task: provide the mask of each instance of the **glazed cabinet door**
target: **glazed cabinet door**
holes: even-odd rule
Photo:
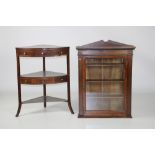
[[[103,58],[105,57],[99,58],[91,58],[91,57],[85,59],[85,107],[85,111],[90,114],[96,112],[96,114],[107,114],[105,113],[112,115],[112,113],[117,114],[121,114],[125,113],[126,107],[125,101],[126,101],[125,97],[126,77],[126,60],[124,57],[112,58]]]

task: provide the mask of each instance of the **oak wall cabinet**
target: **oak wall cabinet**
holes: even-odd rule
[[[132,72],[132,52],[135,48],[134,46],[120,43],[109,40],[110,41],[105,41],[101,40],[96,42],[81,46],[77,46],[78,54],[79,76],[79,113],[78,117],[131,117],[131,94]]]

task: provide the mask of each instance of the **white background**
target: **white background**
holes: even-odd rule
[[[0,76],[1,84],[0,89],[0,93],[1,97],[8,94],[13,93],[17,96],[16,69],[16,65],[15,46],[23,46],[37,44],[50,44],[66,46],[70,46],[71,65],[71,90],[72,98],[77,100],[78,92],[78,75],[77,56],[77,52],[75,48],[77,45],[81,45],[95,41],[103,39],[110,39],[121,42],[136,45],[136,50],[134,51],[133,72],[133,94],[137,93],[144,94],[154,94],[155,90],[155,86],[154,79],[155,75],[154,68],[155,63],[154,58],[154,53],[155,27],[114,27],[116,26],[110,27],[54,27],[0,27],[0,38],[1,42],[0,47],[1,50],[0,55],[0,62],[1,70],[4,76]],[[123,143],[119,149],[120,144],[116,142],[118,138],[122,136],[121,140],[126,142],[126,138],[134,144],[129,146],[135,149],[128,151],[128,154],[134,153],[137,147],[135,147],[136,143],[134,138],[137,136],[139,138],[136,140],[144,140],[140,136],[144,134],[143,132],[129,133],[126,130],[124,134],[120,131],[109,131],[113,133],[107,133],[103,131],[98,132],[88,131],[69,132],[59,133],[61,131],[51,131],[42,130],[41,134],[46,135],[48,143],[53,139],[53,135],[50,134],[54,132],[54,135],[56,144],[54,150],[56,152],[63,153],[65,152],[58,148],[61,147],[65,150],[66,149],[64,144],[65,143],[66,135],[71,138],[68,143],[72,140],[73,141],[77,141],[77,144],[71,145],[72,151],[76,151],[78,155],[82,149],[86,153],[103,152],[102,148],[103,140],[104,138],[105,147],[104,151],[110,153],[116,152],[124,154],[124,153],[128,148],[126,143]],[[31,131],[30,133],[26,132],[21,132],[15,136],[7,134],[14,140],[17,136],[20,141],[22,141],[21,135],[28,143],[29,151],[25,151],[25,153],[36,152],[33,148],[33,143],[34,142],[30,143],[32,137],[36,139],[41,149],[42,143],[37,139],[41,132],[35,132]],[[26,59],[22,59],[22,72],[38,71],[42,67],[41,63],[41,59],[37,58],[32,60],[28,58],[24,58]],[[49,69],[52,69],[56,71],[64,71],[65,67],[64,57],[56,59],[57,58],[49,58],[47,64],[49,65]],[[58,89],[57,85],[53,86],[48,86],[48,93],[54,94],[59,96],[61,92],[61,96],[65,90],[65,86],[62,84],[60,84]],[[23,96],[26,94],[38,94],[42,93],[42,87],[39,89],[40,86],[25,86]],[[145,148],[147,142],[142,142],[143,149],[143,153],[149,151],[151,153],[152,146],[149,143],[149,146]],[[99,144],[89,143],[91,140],[96,141],[101,140]],[[39,152],[43,152],[47,145],[43,145],[43,149],[36,150]],[[83,143],[80,146],[80,151],[78,148],[77,151],[75,145],[79,145],[79,143]],[[151,138],[151,135],[149,131],[149,135],[145,136],[145,139]],[[60,139],[63,138],[64,143],[60,143],[57,139]],[[40,140],[46,141],[46,137],[42,136]],[[13,144],[6,141],[3,145],[8,144],[12,145]],[[88,143],[93,149],[92,149],[84,143]],[[112,144],[115,150],[111,150]],[[34,115],[29,116],[34,118]],[[4,150],[7,149],[5,145]],[[24,148],[22,146],[21,152]],[[149,99],[148,103],[144,102],[149,105]],[[2,102],[0,104],[6,104]],[[141,125],[144,123],[140,122],[140,123]],[[130,137],[124,137],[128,135]],[[46,153],[50,153],[48,150]],[[7,152],[10,153],[9,149]],[[17,104],[13,102],[12,104]],[[50,145],[47,146],[50,148]],[[21,118],[21,120],[25,118]],[[106,120],[108,124],[108,120]],[[135,124],[137,126],[139,125]]]
[[[70,25],[91,25],[93,26],[98,25],[102,26],[131,25],[135,26],[140,25],[146,26],[150,25],[154,26],[155,22],[154,17],[155,13],[154,8],[154,0],[125,0],[127,1],[121,0],[102,0],[88,1],[80,0],[76,1],[70,0],[54,0],[56,1],[49,0],[39,1],[28,0],[24,1],[18,0],[1,0],[0,11],[0,21],[1,25],[49,25],[61,26]],[[91,130],[82,130],[78,131],[64,130],[28,130],[4,130],[0,132],[1,140],[0,139],[1,150],[1,154],[39,154],[96,154],[129,154],[154,154],[154,144],[155,134],[154,130]],[[136,48],[134,59],[138,53]]]

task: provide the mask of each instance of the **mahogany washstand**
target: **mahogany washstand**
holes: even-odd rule
[[[33,103],[43,102],[44,103],[44,107],[46,107],[46,102],[68,102],[68,106],[71,113],[74,114],[71,104],[70,89],[70,64],[69,51],[69,47],[61,47],[49,45],[35,45],[37,46],[22,47],[16,48],[17,67],[17,71],[18,91],[18,108],[17,112],[16,117],[18,117],[21,110],[21,108],[22,104]],[[21,75],[20,70],[20,57],[42,57],[43,61],[43,67],[42,71],[37,72],[28,74]],[[61,55],[66,56],[67,62],[67,74],[55,72],[50,71],[46,71],[45,57],[46,59],[46,57],[63,56]],[[21,96],[21,84],[36,85],[43,85],[43,96],[33,99],[28,100],[26,101],[22,101]],[[62,82],[67,82],[67,99],[68,100],[59,98],[47,96],[46,93],[46,84],[51,84],[60,83],[64,83]]]

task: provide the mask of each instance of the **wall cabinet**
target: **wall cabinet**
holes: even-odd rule
[[[135,48],[134,46],[120,43],[116,42],[110,40],[105,42],[101,40],[97,42],[77,47],[78,53],[79,77],[79,117],[131,117],[131,93],[132,71],[132,52]]]

